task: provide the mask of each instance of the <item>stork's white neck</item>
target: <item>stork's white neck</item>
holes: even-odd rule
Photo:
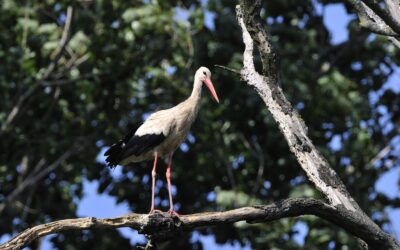
[[[202,87],[203,84],[201,80],[197,77],[195,77],[193,88],[191,95],[189,98],[193,100],[196,104],[197,103],[199,102],[201,97]]]

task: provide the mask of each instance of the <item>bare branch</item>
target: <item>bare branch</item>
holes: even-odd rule
[[[6,120],[2,125],[0,131],[1,132],[5,131],[7,128],[14,120],[20,111],[21,108],[23,103],[31,96],[32,96],[35,91],[37,90],[37,86],[29,88],[24,94],[23,94],[19,97],[17,102],[15,106],[13,107],[8,115]]]
[[[218,154],[219,158],[224,164],[225,165],[228,177],[232,190],[234,190],[236,192],[238,190],[235,178],[235,176],[232,169],[232,164],[227,160],[221,147],[217,147],[216,152],[217,150],[217,156]],[[236,207],[236,204],[233,205]]]
[[[392,16],[390,12],[387,10],[382,8],[376,0],[363,0],[363,1],[370,9],[374,11],[376,15],[380,17],[393,31],[397,33],[398,37],[400,33],[400,20],[398,16]],[[399,8],[399,6],[396,7]]]
[[[38,210],[30,208],[30,207],[19,201],[16,201],[15,204],[16,207],[18,207],[23,210],[23,214],[28,213],[35,214],[33,213],[38,213]]]
[[[237,75],[240,75],[240,72],[234,69],[221,65],[214,65],[215,67],[231,72]]]
[[[239,136],[242,140],[243,144],[253,157],[254,156],[258,161],[258,166],[257,177],[255,183],[251,192],[249,196],[249,200],[250,199],[256,194],[260,187],[263,179],[263,175],[265,167],[265,158],[261,146],[255,138],[253,141],[253,148],[252,146],[242,133],[240,133]]]
[[[389,144],[385,146],[382,150],[380,150],[376,156],[371,159],[367,165],[369,165],[374,166],[377,162],[381,160],[382,160],[390,151],[391,153],[392,147],[389,142]]]
[[[63,52],[71,37],[70,33],[73,14],[73,7],[69,6],[67,9],[66,19],[63,31],[62,36],[59,42],[59,45],[53,53],[52,52],[51,59],[51,63],[50,63],[42,77],[42,79],[47,79],[54,70],[58,62],[61,57]]]
[[[399,122],[395,122],[394,125],[394,127],[389,133],[384,136],[383,141],[386,145],[378,152],[378,154],[373,157],[367,164],[367,166],[375,166],[375,164],[385,158],[393,149],[392,143],[393,139],[397,137],[399,135],[400,131],[400,126]]]
[[[47,81],[48,80],[43,80],[39,82],[42,86],[58,86],[65,85],[77,82],[78,81],[89,79],[90,79],[96,76],[99,76],[99,74],[89,73],[87,74],[83,74],[82,76],[72,79],[63,79]]]
[[[247,83],[253,86],[262,98],[278,124],[280,129],[288,141],[290,149],[296,156],[301,166],[315,186],[324,194],[333,206],[343,206],[350,210],[355,211],[359,208],[356,202],[351,198],[343,184],[336,174],[330,167],[327,161],[319,152],[308,137],[307,132],[307,128],[297,111],[293,108],[284,95],[280,87],[276,83],[271,81],[277,79],[276,72],[271,70],[276,67],[269,67],[266,76],[262,76],[255,71],[253,59],[252,38],[246,27],[242,10],[238,7],[238,19],[243,31],[243,39],[245,46],[242,74]],[[264,31],[254,28],[255,24],[251,27],[259,47],[264,46],[269,48],[264,50],[259,54],[272,52],[272,47]],[[269,64],[276,63],[276,55],[269,58],[268,54],[264,54],[265,61]]]
[[[258,166],[257,177],[251,193],[251,196],[254,196],[257,192],[259,189],[261,185],[263,180],[263,176],[265,168],[265,159],[264,154],[262,150],[261,146],[258,142],[255,138],[253,143],[256,152],[256,156],[259,162]]]
[[[395,18],[398,23],[400,23],[400,2],[397,0],[385,0],[385,3],[387,7],[389,14],[394,18]]]
[[[315,186],[318,190],[322,192],[331,205],[337,209],[337,213],[350,213],[357,216],[360,220],[357,223],[359,227],[365,227],[369,233],[379,232],[382,237],[377,242],[366,235],[359,237],[363,240],[372,248],[381,249],[400,249],[399,243],[391,236],[382,231],[361,209],[354,199],[351,197],[343,183],[329,164],[312,142],[308,136],[307,127],[299,114],[287,100],[281,89],[277,70],[277,64],[278,58],[274,51],[268,35],[261,22],[259,17],[261,6],[261,0],[239,0],[240,4],[236,8],[238,22],[242,29],[245,50],[243,56],[243,68],[241,71],[242,78],[246,81],[248,85],[253,86],[266,105],[271,114],[278,124],[289,145],[290,150],[294,153],[300,165],[306,173],[309,179]],[[253,51],[253,40],[257,46],[259,52],[262,59],[263,69],[263,75],[259,74],[254,68]]]
[[[375,33],[382,35],[387,36],[389,41],[393,43],[397,47],[400,49],[400,42],[398,38],[400,37],[400,33],[396,33],[387,23],[381,16],[360,0],[346,0],[349,4],[353,6],[356,11],[359,18],[359,22],[360,26],[370,30]],[[400,3],[395,0],[385,0],[386,5],[389,11],[384,14],[390,16],[391,16],[394,21],[400,25]],[[380,9],[380,7],[374,5],[376,10],[376,8]]]
[[[384,20],[379,16],[364,3],[360,0],[346,0],[356,11],[359,18],[359,22],[360,26],[370,30],[371,31],[375,33],[387,36],[396,36],[398,35],[391,27],[386,24]]]
[[[359,228],[355,222],[360,218],[355,217],[350,213],[345,214],[337,213],[336,208],[318,200],[312,199],[287,199],[268,205],[260,205],[240,208],[222,212],[210,212],[179,216],[181,218],[172,217],[166,213],[156,213],[151,215],[143,214],[130,214],[115,218],[99,219],[92,217],[60,220],[45,224],[40,225],[27,229],[12,239],[0,246],[0,250],[19,249],[37,239],[49,234],[60,233],[69,230],[102,229],[113,229],[123,227],[130,227],[148,236],[150,240],[160,241],[168,239],[180,232],[185,231],[190,231],[196,228],[234,223],[240,221],[245,221],[249,223],[258,223],[271,221],[289,217],[294,217],[304,215],[314,215],[327,220],[346,229],[353,234],[358,235],[366,233],[365,228]],[[380,237],[379,234],[374,233],[371,237]]]
[[[397,39],[393,37],[388,37],[388,40],[392,42],[399,50],[400,48],[400,40]]]

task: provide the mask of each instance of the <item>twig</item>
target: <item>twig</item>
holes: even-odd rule
[[[263,179],[263,176],[265,168],[265,159],[264,154],[260,145],[257,140],[258,139],[254,139],[254,147],[257,154],[256,153],[256,158],[257,156],[259,162],[258,166],[257,177],[251,193],[251,196],[253,196],[256,194],[260,187]]]
[[[16,104],[11,110],[7,117],[6,121],[2,124],[0,132],[4,132],[7,128],[14,120],[20,111],[23,103],[31,96],[32,96],[35,91],[37,91],[37,87],[39,86],[35,85],[37,86],[31,87],[25,92],[25,93],[20,96]]]
[[[389,144],[385,146],[382,150],[380,150],[376,156],[370,160],[368,164],[366,165],[374,166],[377,162],[381,160],[392,150],[392,146],[390,144],[389,142]]]
[[[242,74],[238,71],[234,69],[221,65],[214,65],[215,67],[231,72],[237,75],[241,75]]]
[[[28,213],[33,214],[37,214],[39,211],[35,209],[31,208],[32,201],[34,197],[34,195],[36,191],[36,186],[30,188],[27,193],[28,193],[28,196],[25,202],[26,203],[22,203],[24,207],[23,208],[21,217],[21,221],[24,222],[26,221],[26,218]]]
[[[238,190],[235,178],[235,176],[232,169],[232,164],[227,160],[223,151],[223,147],[217,147],[215,148],[217,156],[219,157],[224,164],[225,165],[228,177],[232,190],[236,192]],[[224,141],[220,133],[216,135],[219,137],[220,141]],[[233,204],[234,207],[236,207],[236,204]]]
[[[147,250],[153,250],[157,249],[155,245],[156,244],[151,241],[153,240],[148,240],[148,241],[145,246],[141,246],[137,247],[138,249]]]
[[[222,149],[219,147],[218,146],[217,153],[217,154],[219,157],[223,162],[225,166],[227,171],[228,177],[232,190],[236,192],[238,190],[237,185],[236,183],[234,174],[232,170],[232,164],[228,161],[223,153]],[[236,206],[236,204],[232,204],[235,206]]]
[[[397,122],[394,123],[394,128],[387,134],[383,137],[383,141],[386,145],[379,151],[377,155],[372,158],[367,164],[367,166],[373,166],[379,161],[380,161],[386,156],[393,150],[392,142],[394,138],[398,136],[400,132],[400,124]]]
[[[68,84],[83,80],[92,78],[96,76],[98,76],[98,74],[90,73],[86,74],[85,74],[77,78],[71,79],[61,79],[57,80],[47,81],[46,80],[40,81],[40,84],[43,86],[59,86]]]
[[[258,166],[257,177],[249,198],[251,201],[251,198],[255,195],[259,188],[261,184],[264,171],[265,167],[265,158],[261,146],[256,139],[253,140],[254,148],[252,147],[250,143],[241,132],[239,136],[242,140],[243,144],[249,151],[251,155],[258,159]]]
[[[393,37],[388,37],[388,40],[392,42],[399,50],[400,48],[400,40],[397,39]]]
[[[23,218],[25,213],[29,213],[33,214],[38,212],[38,210],[34,209],[33,209],[19,201],[16,201],[15,204],[15,206],[20,208],[24,211],[23,212],[22,214],[24,215],[22,216]]]
[[[62,36],[59,42],[59,45],[53,53],[52,52],[51,59],[52,59],[50,64],[47,68],[45,72],[42,77],[42,79],[47,79],[54,70],[58,62],[61,57],[62,53],[65,49],[66,46],[71,38],[70,33],[71,26],[73,14],[73,8],[72,6],[68,6],[67,10],[66,19],[63,31]]]
[[[46,163],[46,159],[45,158],[41,158],[37,163],[30,174],[34,174],[38,172],[45,164]]]

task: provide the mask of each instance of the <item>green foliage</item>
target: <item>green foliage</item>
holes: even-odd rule
[[[32,225],[59,219],[75,217],[78,204],[83,195],[83,181],[99,181],[99,192],[116,197],[118,202],[126,202],[133,212],[148,212],[150,199],[149,162],[122,169],[123,175],[116,178],[96,159],[100,151],[124,135],[133,124],[139,123],[148,112],[174,105],[190,94],[194,71],[202,65],[212,68],[214,82],[222,102],[217,106],[210,97],[205,91],[201,112],[192,130],[192,139],[187,141],[188,150],[178,150],[174,157],[172,179],[177,188],[175,199],[183,214],[204,211],[219,210],[254,204],[265,204],[289,197],[320,197],[319,193],[312,188],[295,160],[277,126],[255,92],[230,73],[213,68],[214,63],[240,69],[243,47],[240,30],[235,20],[234,2],[225,0],[193,1],[78,1],[73,3],[74,10],[70,40],[57,62],[54,54],[60,43],[68,7],[71,1],[20,1],[2,0],[0,4],[0,146],[0,206],[6,204],[1,211],[0,235],[16,233]],[[399,118],[399,94],[382,86],[393,73],[393,64],[399,63],[399,52],[382,37],[371,35],[360,29],[355,18],[349,25],[349,39],[339,44],[332,44],[327,30],[312,1],[266,1],[263,17],[268,23],[281,60],[281,74],[286,95],[301,114],[309,128],[310,136],[335,168],[352,194],[368,214],[400,205],[383,194],[377,195],[374,184],[378,177],[388,170],[384,160],[373,166],[369,162],[388,142],[394,128],[385,131],[379,121],[385,117],[387,123],[397,123]],[[252,249],[294,249],[313,248],[326,249],[334,243],[336,249],[354,249],[357,241],[342,230],[318,218],[306,216],[300,219],[310,227],[303,247],[294,240],[296,219],[285,219],[270,223],[251,225],[240,223],[202,230],[198,233],[214,235],[218,243],[237,242],[250,245]],[[127,249],[131,243],[117,231],[84,231],[55,236],[52,241],[58,249]],[[13,199],[7,200],[20,184],[58,160],[66,152],[71,153],[59,165]],[[165,244],[164,249],[201,249],[201,243],[190,241],[190,233]],[[159,209],[167,209],[167,189],[163,178],[164,164],[160,164]],[[341,147],[334,151],[328,146],[334,136],[340,137]],[[209,14],[214,14],[213,29],[204,24]],[[372,102],[370,94],[381,90],[380,98]],[[376,222],[381,225],[390,223],[384,216]],[[50,75],[45,76],[52,63],[56,66]],[[10,122],[10,116],[14,108],[19,108]],[[264,168],[263,175],[258,179],[259,167]],[[377,108],[387,108],[387,115]]]

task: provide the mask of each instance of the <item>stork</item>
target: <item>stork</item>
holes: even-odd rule
[[[173,153],[186,138],[199,110],[202,87],[203,83],[207,86],[216,102],[219,103],[218,97],[211,80],[211,73],[209,69],[205,67],[200,67],[195,73],[193,90],[189,98],[172,108],[158,111],[150,115],[148,118],[136,131],[134,130],[123,139],[111,146],[105,153],[107,165],[112,168],[118,165],[125,165],[132,163],[144,161],[153,158],[152,181],[152,195],[150,213],[154,213],[154,195],[157,161],[158,157],[168,157],[168,164],[166,172],[166,176],[168,187],[169,199],[170,207],[168,212],[172,215],[178,215],[174,210],[171,189],[171,182],[170,177]]]

